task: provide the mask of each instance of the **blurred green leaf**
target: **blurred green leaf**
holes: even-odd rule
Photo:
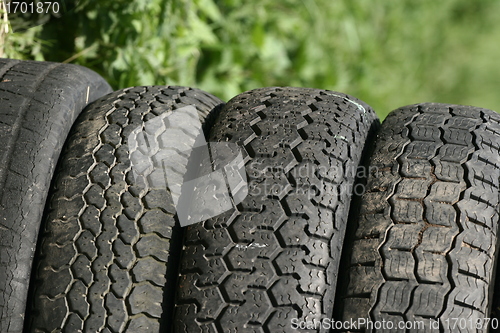
[[[500,66],[496,63],[500,56],[500,26],[497,22],[500,12],[500,2],[495,0],[472,1],[468,0],[387,0],[286,0],[278,2],[271,0],[246,1],[238,0],[81,0],[76,10],[58,19],[53,17],[44,25],[19,34],[8,34],[4,47],[7,57],[59,61],[70,60],[98,71],[117,89],[140,84],[169,84],[197,86],[227,100],[242,91],[265,86],[299,86],[338,90],[365,100],[383,117],[391,110],[403,105],[427,101],[469,104],[500,110],[500,95],[495,92],[500,79]]]

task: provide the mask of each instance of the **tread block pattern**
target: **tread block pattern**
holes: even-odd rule
[[[91,70],[75,65],[49,62],[23,61],[8,59],[0,59],[0,252],[0,332],[11,333],[23,331],[23,321],[32,265],[36,243],[45,204],[55,166],[65,139],[75,119],[87,104],[112,91],[104,79]]]
[[[453,330],[445,324],[448,318],[481,318],[490,317],[494,281],[493,276],[497,252],[497,229],[499,217],[500,139],[498,128],[500,115],[490,110],[472,107],[442,104],[420,104],[401,108],[392,112],[386,119],[380,131],[370,167],[378,169],[368,177],[367,191],[362,197],[362,205],[350,259],[348,286],[343,296],[344,320],[369,317],[373,322],[385,319],[414,321],[423,320],[428,326],[430,319],[439,320],[444,333]],[[462,332],[476,332],[476,328],[469,327]]]
[[[352,186],[365,143],[374,134],[378,121],[373,111],[364,103],[344,94],[321,90],[296,88],[265,88],[243,93],[232,99],[222,111],[210,135],[210,142],[229,141],[240,145],[244,153],[249,186],[249,195],[236,209],[187,228],[182,258],[174,324],[174,332],[292,332],[292,319],[311,320],[331,316],[343,237],[346,225]]]
[[[147,189],[135,185],[129,158],[127,139],[131,131],[153,117],[194,103],[202,119],[206,119],[210,112],[222,104],[220,100],[197,89],[155,86],[130,88],[113,93],[95,102],[84,111],[74,127],[61,158],[45,221],[37,269],[30,332],[50,332],[54,331],[73,332],[80,330],[87,332],[159,332],[161,327],[168,327],[168,308],[173,304],[173,287],[176,275],[175,259],[171,264],[172,257],[178,257],[180,248],[171,248],[171,237],[181,237],[175,226],[174,211],[164,203],[172,200],[167,189]]]

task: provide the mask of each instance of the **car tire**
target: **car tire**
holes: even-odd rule
[[[29,318],[30,332],[162,332],[170,324],[182,231],[175,223],[175,212],[169,190],[139,183],[132,167],[133,157],[130,143],[132,133],[149,122],[188,106],[194,107],[207,127],[222,103],[219,99],[197,89],[170,86],[128,88],[108,95],[90,105],[76,121],[60,159],[41,238],[33,289],[33,302]],[[156,132],[149,138],[158,139]]]
[[[295,332],[300,321],[311,322],[332,314],[340,256],[356,172],[365,149],[374,135],[379,121],[372,109],[362,101],[341,93],[324,90],[301,88],[262,88],[243,93],[234,98],[223,108],[210,132],[210,142],[232,143],[241,147],[247,176],[247,195],[244,200],[237,191],[233,208],[215,217],[187,227],[181,261],[173,332]]]
[[[30,275],[37,237],[48,191],[56,163],[64,141],[74,121],[83,108],[89,103],[111,91],[110,87],[101,76],[90,70],[76,65],[45,62],[0,59],[0,208],[0,332],[22,332]]]
[[[500,115],[490,110],[469,106],[429,103],[401,107],[392,112],[382,125],[370,163],[373,172],[369,175],[366,193],[362,196],[360,215],[350,243],[346,247],[349,251],[347,265],[342,269],[348,272],[348,279],[342,299],[344,321],[363,319],[372,322],[357,329],[368,332],[383,332],[381,325],[384,321],[398,331],[402,331],[398,325],[426,325],[414,331],[437,332],[486,332],[491,311],[498,247],[500,152]]]

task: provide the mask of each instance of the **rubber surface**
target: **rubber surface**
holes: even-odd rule
[[[210,142],[230,142],[240,145],[245,160],[249,192],[245,200],[234,209],[201,223],[187,227],[180,267],[180,275],[173,332],[296,332],[292,325],[291,319],[312,320],[331,316],[338,272],[338,266],[353,184],[360,159],[367,140],[371,140],[378,123],[377,117],[368,105],[348,95],[331,91],[300,88],[263,88],[240,94],[225,105],[210,132]]]
[[[362,207],[354,242],[346,248],[352,248],[348,270],[350,279],[344,299],[344,319],[368,318],[374,322],[393,321],[395,329],[399,322],[425,322],[425,332],[485,332],[486,318],[490,317],[498,243],[500,156],[500,115],[490,110],[467,106],[440,104],[420,104],[403,107],[392,112],[383,123],[370,164],[374,172],[369,175],[367,191],[362,197]],[[440,329],[431,329],[431,321],[439,323]]]
[[[34,250],[49,186],[61,148],[73,122],[84,107],[89,103],[111,91],[110,86],[95,72],[76,65],[42,62],[0,59],[0,260],[0,332],[21,332]]]
[[[195,105],[202,120],[211,112],[216,112],[222,101],[195,88],[154,86],[130,88],[112,93],[90,105],[79,117],[64,148],[45,219],[38,263],[30,332],[157,332],[164,331],[172,312],[175,281],[181,242],[180,228],[175,227],[174,208],[167,188],[147,188],[136,184],[132,170],[127,139],[134,129],[159,116],[187,105]]]

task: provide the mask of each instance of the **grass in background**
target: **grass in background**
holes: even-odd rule
[[[30,30],[24,34],[28,43],[19,42],[5,51],[12,57],[31,58],[78,63],[98,71],[117,89],[135,85],[170,84],[197,86],[227,100],[242,91],[265,86],[300,86],[338,90],[355,96],[371,104],[382,118],[393,109],[403,105],[428,101],[475,105],[500,110],[500,94],[495,93],[500,79],[500,66],[496,63],[500,56],[500,27],[495,23],[500,15],[500,2],[495,0],[470,1],[466,0],[418,1],[406,0],[286,0],[279,2],[271,0],[248,1],[238,0],[119,0],[113,1],[81,0],[78,9],[58,19],[53,19],[34,33]]]

